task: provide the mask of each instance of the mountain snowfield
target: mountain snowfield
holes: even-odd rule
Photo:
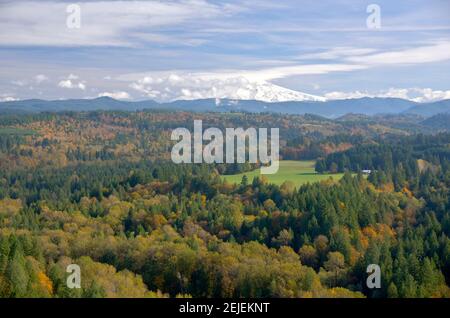
[[[254,100],[272,103],[275,102],[300,101],[312,101],[325,102],[327,99],[323,97],[309,94],[289,89],[264,81],[249,83],[242,87],[237,88],[235,92],[226,96],[222,96],[221,98],[235,99],[240,100]]]
[[[170,91],[178,91],[170,98],[155,98],[160,102],[164,102],[168,99],[172,101],[183,100],[212,99],[220,100],[224,99],[231,100],[249,100],[260,101],[269,103],[282,102],[309,102],[313,101],[322,102],[328,101],[325,97],[317,96],[285,88],[263,80],[251,81],[244,77],[220,79],[212,79],[201,77],[193,77],[193,81],[187,81],[185,77],[177,76],[178,81],[171,80],[163,81],[171,83],[171,87]],[[158,87],[158,91],[165,91],[168,89],[162,89]]]

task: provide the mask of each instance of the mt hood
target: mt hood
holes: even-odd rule
[[[189,100],[215,98],[218,102],[222,99],[237,100],[253,100],[271,103],[293,101],[310,101],[325,102],[326,98],[296,91],[279,86],[266,81],[247,81],[242,80],[238,81],[234,80],[230,80],[226,81],[222,81],[219,83],[212,83],[208,89],[197,87],[191,87],[182,89],[180,95],[172,100]]]
[[[304,93],[292,90],[264,81],[265,82],[250,83],[244,87],[239,88],[237,89],[235,99],[256,100],[267,102],[275,102],[298,101],[318,101],[322,102],[326,101],[326,98],[309,94]]]

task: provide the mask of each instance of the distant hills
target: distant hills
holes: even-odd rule
[[[131,102],[115,100],[109,97],[100,97],[93,99],[80,99],[54,100],[50,101],[37,99],[3,102],[0,103],[0,113],[26,113],[49,112],[74,111],[114,110],[127,110],[131,111],[149,108],[159,104],[151,100],[140,102]]]
[[[429,117],[442,113],[450,113],[450,100],[443,100],[438,102],[423,104],[417,104],[406,111],[409,113],[412,114],[420,115],[424,117]]]
[[[450,113],[450,99],[432,103],[417,103],[407,100],[395,98],[369,98],[321,101],[308,101],[268,102],[252,100],[214,99],[188,100],[180,100],[168,103],[161,103],[151,100],[133,102],[116,100],[108,97],[101,97],[93,99],[77,99],[48,101],[36,99],[4,102],[0,102],[0,113],[28,113],[74,111],[115,110],[133,111],[146,109],[179,110],[201,112],[222,112],[239,111],[255,113],[268,112],[290,114],[312,114],[330,118],[337,118],[349,114],[360,114],[369,116],[379,114],[402,114],[419,115],[426,118],[442,113]]]
[[[424,126],[435,130],[450,131],[450,113],[441,113],[428,118],[421,122],[419,123]]]

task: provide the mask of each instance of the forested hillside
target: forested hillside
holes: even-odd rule
[[[450,297],[450,134],[425,131],[419,126],[404,124],[410,117],[329,120],[316,116],[295,116],[233,113],[219,114],[149,112],[99,112],[0,116],[0,297],[446,297]],[[197,164],[175,165],[170,160],[170,131],[178,127],[192,128],[194,119],[202,119],[205,127],[280,127],[281,159],[298,160],[317,160],[316,170],[321,173],[346,173],[339,182],[332,179],[295,188],[291,182],[273,185],[263,176],[236,184],[228,183],[220,176],[253,169],[255,165]],[[70,289],[66,286],[67,264],[79,264],[82,272],[81,289]],[[381,288],[372,290],[366,287],[366,269],[368,264],[379,264],[381,269]],[[368,176],[363,175],[361,170],[372,170]]]

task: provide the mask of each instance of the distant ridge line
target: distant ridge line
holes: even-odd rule
[[[445,100],[429,103],[420,103],[398,98],[388,98],[366,97],[355,99],[316,101],[297,101],[267,102],[255,100],[219,99],[177,100],[172,102],[160,103],[153,100],[131,101],[118,100],[105,96],[91,99],[78,99],[52,100],[32,99],[0,102],[0,114],[76,111],[112,110],[133,111],[149,109],[190,111],[199,112],[226,112],[235,111],[255,113],[261,113],[265,112],[287,114],[311,114],[331,118],[337,118],[349,114],[375,115],[382,114],[415,114],[426,118],[442,113],[450,113],[450,100]]]

